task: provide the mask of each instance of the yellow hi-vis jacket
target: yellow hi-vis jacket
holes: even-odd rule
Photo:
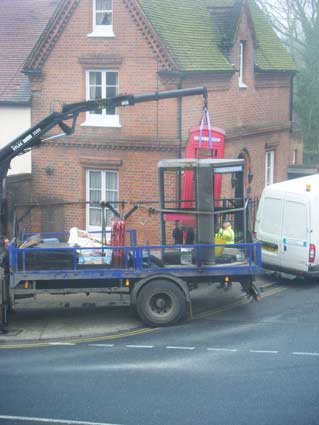
[[[225,229],[221,228],[217,234],[216,236],[224,241],[225,244],[233,244],[235,243],[234,238],[234,232],[231,226],[229,226]]]

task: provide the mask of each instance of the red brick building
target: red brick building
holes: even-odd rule
[[[31,86],[29,78],[22,73],[23,65],[49,20],[57,4],[57,0],[46,2],[39,0],[1,0],[0,5],[0,122],[1,126],[0,135],[0,149],[26,130],[31,127]],[[13,204],[17,198],[19,202],[27,201],[30,193],[31,169],[31,154],[22,155],[11,160],[7,189],[10,200]]]
[[[301,146],[290,136],[292,83],[295,66],[260,11],[252,1],[218,0],[61,0],[50,21],[25,64],[24,71],[32,81],[32,119],[34,123],[49,113],[53,102],[73,102],[124,93],[137,93],[205,85],[209,92],[209,108],[213,125],[225,130],[225,157],[244,157],[249,171],[254,175],[252,186],[253,194],[259,194],[266,184],[286,179],[288,165],[301,159]],[[107,199],[112,200],[149,201],[158,199],[157,176],[157,163],[161,158],[178,157],[187,143],[189,129],[200,121],[202,106],[201,96],[177,99],[136,105],[131,107],[80,115],[74,135],[46,142],[32,153],[33,201],[71,202]],[[68,207],[52,211],[39,221],[43,229],[66,228],[75,225],[89,229],[97,228],[100,223],[100,211],[88,206],[77,214]],[[140,212],[131,219],[130,225],[142,229],[141,241],[157,242],[158,221]]]

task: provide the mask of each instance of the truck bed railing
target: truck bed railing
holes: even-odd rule
[[[18,248],[11,244],[9,248],[10,252],[10,266],[11,272],[65,272],[69,271],[78,272],[88,269],[93,270],[113,270],[132,271],[136,272],[149,269],[153,271],[155,267],[159,271],[167,270],[174,272],[190,270],[194,271],[211,270],[239,267],[261,269],[261,247],[259,243],[240,243],[232,245],[224,244],[165,245],[123,246],[114,247],[106,246],[99,248],[62,247],[44,248],[37,247],[29,248]],[[203,255],[204,250],[212,249],[216,255],[214,262],[208,263],[202,259],[207,259],[207,255]]]

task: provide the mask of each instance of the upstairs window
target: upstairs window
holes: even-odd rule
[[[112,26],[112,0],[95,0],[95,24],[96,26],[107,27]]]
[[[113,0],[93,0],[93,32],[88,36],[103,37],[110,37],[114,36],[113,29]]]
[[[239,49],[240,47],[239,56],[239,87],[242,88],[247,88],[247,86],[244,81],[245,69],[245,60],[246,46],[246,42],[244,41],[240,41],[240,44]]]
[[[114,97],[118,94],[118,71],[96,70],[86,71],[86,96],[87,100],[91,100]],[[109,127],[120,127],[118,111],[114,106],[100,110],[87,112],[85,125]]]

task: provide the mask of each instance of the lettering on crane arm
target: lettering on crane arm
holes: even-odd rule
[[[130,104],[131,103],[127,100],[123,100],[121,103],[121,106],[129,106]]]
[[[41,133],[41,128],[38,128],[34,130],[22,139],[18,141],[18,142],[11,146],[11,148],[14,152],[18,149],[24,145],[34,137]]]

